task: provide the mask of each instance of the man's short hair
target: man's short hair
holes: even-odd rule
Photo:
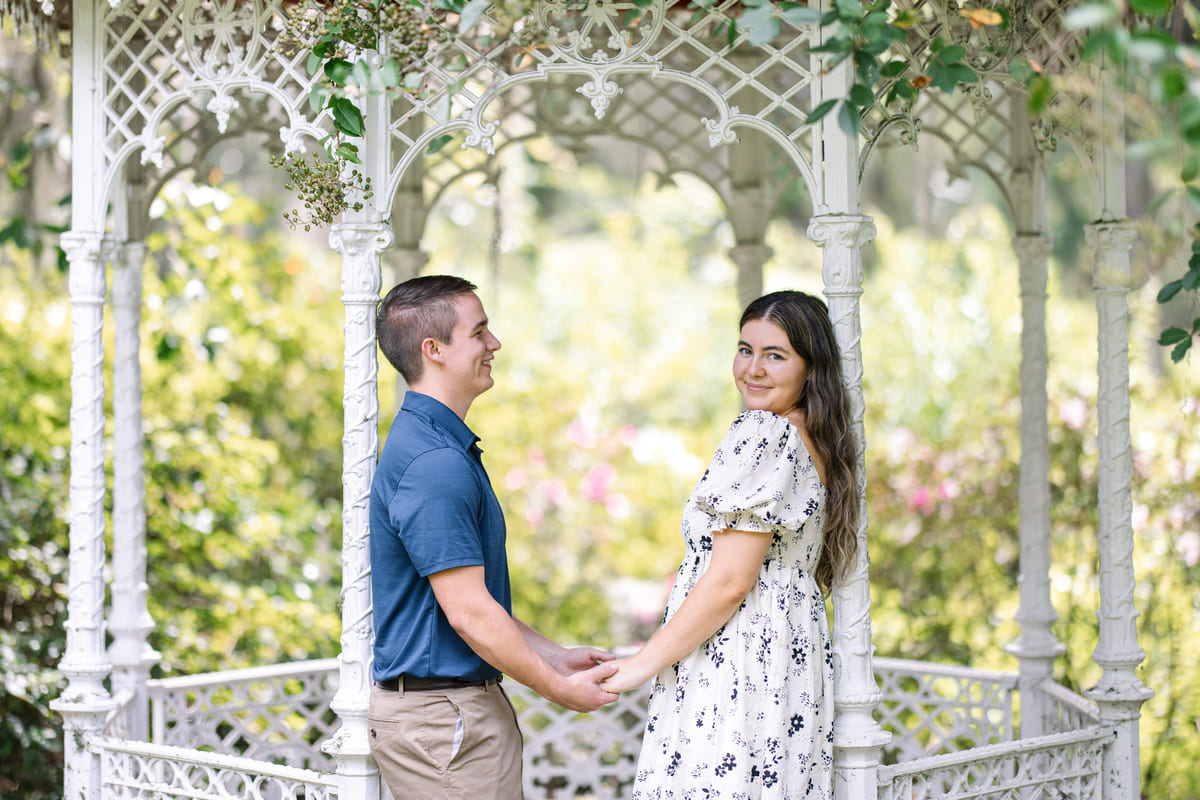
[[[386,358],[410,386],[423,375],[421,344],[427,337],[449,344],[457,314],[453,304],[455,297],[475,291],[477,287],[469,281],[455,276],[436,275],[416,277],[399,284],[389,291],[379,305],[376,320],[376,332],[379,345]]]

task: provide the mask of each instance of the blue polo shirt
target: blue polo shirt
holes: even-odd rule
[[[375,634],[373,676],[377,681],[404,675],[429,678],[488,679],[498,677],[499,671],[480,658],[450,626],[432,591],[428,576],[450,568],[483,565],[488,592],[511,614],[511,595],[505,545],[506,531],[502,511],[482,463],[478,438],[450,408],[428,396],[409,390],[394,421],[380,455],[370,494],[370,560]]]

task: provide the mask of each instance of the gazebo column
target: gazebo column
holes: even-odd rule
[[[105,240],[100,233],[65,233],[60,240],[70,262],[69,290],[72,307],[72,365],[70,423],[71,432],[69,502],[70,507],[66,637],[66,650],[59,667],[69,682],[62,696],[51,703],[51,707],[63,716],[65,761],[64,796],[81,800],[100,799],[100,762],[87,745],[91,736],[101,734],[108,714],[117,706],[103,684],[111,669],[105,647],[104,606],[105,526],[105,428],[102,324],[106,290]]]
[[[1117,739],[1107,752],[1103,795],[1108,800],[1137,800],[1140,796],[1139,725],[1142,704],[1154,694],[1141,681],[1135,671],[1145,656],[1137,641],[1131,493],[1132,473],[1128,349],[1128,314],[1127,295],[1132,283],[1130,250],[1137,233],[1128,220],[1092,223],[1085,228],[1094,254],[1093,284],[1098,312],[1098,450],[1099,566],[1100,588],[1099,641],[1092,658],[1103,670],[1097,684],[1084,694],[1098,705],[1102,724],[1114,728]]]
[[[113,665],[112,686],[114,695],[128,697],[124,713],[125,736],[146,742],[149,737],[149,709],[146,685],[152,666],[160,659],[146,639],[155,626],[147,608],[147,570],[143,418],[142,413],[143,394],[139,356],[142,301],[142,273],[148,247],[141,241],[128,241],[116,246],[113,256],[112,300],[115,324],[115,342],[113,376],[114,450],[112,606],[110,628],[114,639],[108,651]]]
[[[864,275],[861,250],[877,233],[870,216],[844,214],[813,217],[807,235],[823,250],[823,275],[830,316],[841,353],[843,376],[848,393],[857,451],[860,509],[857,559],[850,573],[833,588],[833,644],[835,675],[834,797],[838,800],[868,800],[877,796],[877,768],[881,761],[881,747],[892,738],[872,716],[881,696],[873,672],[870,612],[869,559],[867,536],[864,409],[860,303]]]
[[[1044,233],[1044,170],[1030,136],[1014,136],[1014,151],[1021,165],[1011,179],[1012,211],[1017,232],[1012,243],[1018,260],[1022,318],[1020,381],[1021,396],[1019,505],[1020,509],[1020,603],[1015,618],[1021,627],[1020,635],[1006,650],[1019,659],[1019,689],[1021,706],[1020,735],[1027,738],[1045,734],[1045,702],[1038,685],[1053,675],[1055,660],[1066,651],[1051,630],[1058,617],[1052,603],[1050,588],[1050,507],[1046,321],[1047,267],[1053,239]],[[1028,113],[1021,104],[1015,104],[1013,130],[1023,131],[1031,129]]]
[[[377,800],[380,796],[379,774],[369,750],[367,715],[370,691],[373,638],[369,549],[369,498],[378,447],[377,356],[375,334],[375,315],[381,288],[381,254],[392,242],[391,230],[383,223],[336,223],[330,234],[330,246],[343,256],[342,280],[343,302],[346,309],[343,460],[342,624],[339,689],[330,704],[343,725],[322,748],[336,758],[339,778],[339,796],[359,800]]]
[[[66,648],[59,667],[69,683],[61,696],[51,702],[51,708],[62,715],[64,728],[64,797],[74,800],[101,800],[101,767],[99,757],[89,749],[90,739],[103,731],[108,714],[117,706],[103,684],[111,669],[105,647],[104,609],[105,597],[105,442],[103,310],[107,291],[103,191],[104,160],[101,135],[77,136],[73,144],[71,229],[59,239],[69,261],[68,285],[72,311],[69,513],[69,552],[67,590]],[[101,44],[98,4],[90,2],[73,3],[72,122],[74,130],[97,133],[103,130]]]

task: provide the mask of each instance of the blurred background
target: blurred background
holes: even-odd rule
[[[544,138],[506,151],[498,180],[470,175],[446,190],[431,213],[422,246],[431,258],[425,273],[455,273],[475,281],[503,348],[494,363],[495,388],[475,402],[467,422],[483,437],[484,460],[506,512],[516,613],[551,637],[612,647],[634,644],[654,631],[683,548],[678,529],[681,507],[740,405],[729,374],[740,314],[728,250],[735,242],[719,197],[697,178],[637,178],[635,149],[609,142],[584,155]],[[282,217],[293,201],[258,141],[234,142],[210,152],[206,169],[177,175],[154,202],[141,341],[145,402],[151,643],[163,656],[156,677],[337,655],[340,623],[342,323],[340,260],[326,245],[327,231],[292,231]],[[1015,670],[1005,649],[1017,632],[1020,306],[1010,220],[985,177],[947,173],[933,141],[875,159],[864,194],[879,234],[868,250],[862,311],[874,644],[879,655]],[[64,259],[55,242],[69,216],[69,91],[64,64],[9,36],[0,40],[0,426],[0,795],[31,800],[61,796],[61,731],[47,704],[65,685],[55,669],[65,642],[70,315]],[[1154,340],[1176,309],[1153,302],[1167,258],[1157,245],[1171,231],[1151,227],[1135,250],[1146,281],[1130,295],[1135,557],[1144,682],[1157,693],[1143,710],[1142,755],[1145,797],[1200,797],[1200,675],[1193,644],[1200,631],[1200,389],[1194,360],[1172,365]],[[1048,305],[1054,601],[1067,654],[1059,663],[1059,680],[1086,689],[1099,675],[1090,658],[1096,643],[1096,327],[1090,263],[1082,238],[1057,233]],[[808,200],[789,195],[767,231],[766,289],[821,290],[820,251],[806,239]],[[1081,231],[1090,207],[1078,169],[1065,153],[1056,158],[1052,228]],[[396,408],[395,377],[385,365],[380,384],[382,437]],[[1149,203],[1156,176],[1149,166],[1139,173]]]

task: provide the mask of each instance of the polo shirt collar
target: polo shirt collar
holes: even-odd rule
[[[419,413],[428,417],[436,424],[443,429],[466,451],[470,451],[480,439],[466,424],[461,418],[441,402],[427,395],[411,390],[407,390],[401,409]],[[476,446],[476,450],[482,450]]]

